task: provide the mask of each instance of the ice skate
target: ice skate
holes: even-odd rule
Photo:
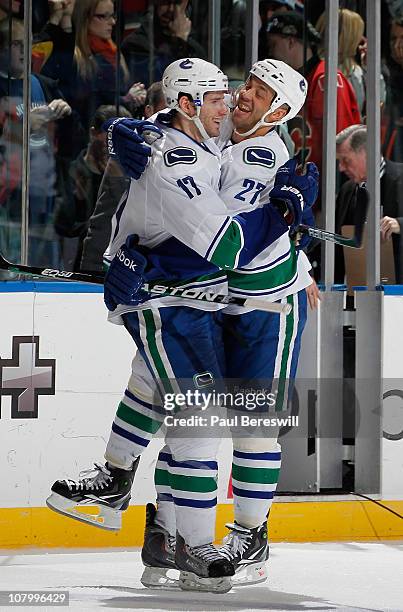
[[[235,574],[231,580],[233,586],[251,585],[263,582],[267,579],[267,561],[269,557],[269,548],[267,538],[267,524],[266,522],[256,528],[249,529],[236,524],[227,524],[226,527],[230,529],[230,533],[224,538],[223,545],[218,549],[225,558],[233,563]]]
[[[46,501],[49,508],[64,515],[106,530],[117,530],[121,529],[122,512],[127,509],[131,496],[131,489],[139,458],[134,463],[131,470],[125,470],[108,465],[94,464],[94,468],[81,472],[78,480],[74,481],[69,479],[59,480],[52,485],[51,494]],[[84,513],[80,509],[85,506],[96,506],[98,510],[97,514]]]
[[[179,585],[182,590],[189,591],[196,591],[220,593],[227,593],[232,587],[231,578],[234,574],[234,566],[211,544],[207,544],[194,547],[187,545],[183,538],[177,532],[175,558],[176,564],[180,572]]]
[[[155,522],[157,510],[153,504],[149,503],[146,507],[146,523],[144,537],[144,542],[141,554],[142,560],[145,567],[141,579],[141,583],[148,588],[162,589],[179,589],[179,572],[176,567],[175,560],[175,544],[176,538],[172,536],[162,527]]]

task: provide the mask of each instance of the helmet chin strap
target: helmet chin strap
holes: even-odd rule
[[[195,106],[196,108],[196,116],[191,117],[180,108],[178,103],[177,110],[183,117],[193,122],[199,131],[203,141],[209,140],[211,137],[209,136],[200,119],[200,110],[201,110],[199,106]]]
[[[287,120],[287,114],[281,119],[277,121],[271,122],[266,122],[266,117],[277,110],[270,107],[269,109],[254,126],[254,127],[246,132],[240,132],[236,129],[233,131],[238,135],[242,137],[246,137],[252,134],[262,127],[271,127],[285,123]]]

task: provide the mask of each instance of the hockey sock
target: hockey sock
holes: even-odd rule
[[[176,523],[174,502],[170,485],[170,478],[168,466],[168,462],[173,460],[168,446],[164,446],[161,450],[159,454],[154,474],[154,480],[157,493],[157,507],[156,522],[165,529],[172,536],[176,536]]]
[[[279,446],[279,452],[247,452],[234,449],[233,453],[232,476],[234,503],[234,514],[235,520],[239,525],[249,528],[254,528],[262,524],[266,519],[267,514],[270,509],[278,482],[281,463],[281,451]]]
[[[138,397],[126,388],[124,396],[118,407],[110,435],[105,454],[105,459],[114,465],[126,469],[130,469],[135,458],[142,454],[152,438],[162,425],[163,418],[156,409],[154,405],[146,402]]]
[[[216,461],[190,459],[182,461],[176,461],[173,457],[168,463],[172,493],[175,505],[176,525],[178,531],[185,540],[187,544],[193,547],[213,542],[215,538],[215,524],[217,497],[217,482],[218,466]]]

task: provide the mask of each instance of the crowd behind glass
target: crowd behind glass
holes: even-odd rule
[[[30,124],[29,239],[28,264],[68,269],[102,270],[102,254],[109,237],[110,219],[128,184],[117,162],[107,162],[106,139],[101,126],[106,119],[115,116],[149,117],[164,106],[160,82],[165,67],[174,60],[187,56],[208,59],[209,3],[205,0],[121,0],[115,4],[112,0],[37,0],[33,5],[32,61]],[[308,99],[303,113],[280,132],[291,154],[299,154],[301,161],[315,161],[321,168],[322,150],[325,19],[324,0],[260,0],[259,5],[259,58],[272,57],[285,61],[305,74],[309,83]],[[0,0],[0,250],[10,261],[21,261],[21,223],[23,139],[24,11],[23,0]],[[365,129],[350,126],[365,125],[366,103],[365,0],[341,0],[339,15],[339,50],[337,131],[338,183],[339,195],[336,213],[336,231],[349,219],[352,195],[356,185],[365,183]],[[403,162],[403,0],[382,0],[382,80],[381,84],[382,124],[382,163],[380,171],[393,186],[385,185],[387,201],[396,200],[392,208],[387,211],[385,199],[380,222],[382,240],[393,242],[396,282],[400,282],[400,229],[403,222],[403,165],[395,162]],[[245,73],[245,42],[246,0],[221,0],[220,50],[221,66],[234,90],[243,81]],[[316,276],[320,278],[320,250],[314,245],[309,254]],[[344,282],[343,253],[336,252],[336,281]],[[321,202],[319,197],[315,212],[320,225]]]

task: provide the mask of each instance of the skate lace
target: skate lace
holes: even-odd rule
[[[222,555],[229,560],[238,555],[242,557],[244,553],[248,548],[253,538],[253,534],[249,531],[242,531],[238,530],[238,526],[233,524],[228,524],[225,526],[232,530],[223,540],[224,544],[219,549]]]
[[[192,548],[192,554],[197,557],[204,561],[213,561],[218,559],[222,559],[222,554],[221,556],[219,552],[214,545],[210,544],[206,544]]]
[[[69,479],[64,479],[70,491],[74,489],[78,491],[87,490],[95,490],[102,489],[110,483],[113,479],[109,470],[103,465],[95,463],[93,468],[81,471],[79,475],[79,479],[76,481]]]
[[[173,554],[175,554],[176,546],[176,536],[167,535],[167,545],[170,550]]]

